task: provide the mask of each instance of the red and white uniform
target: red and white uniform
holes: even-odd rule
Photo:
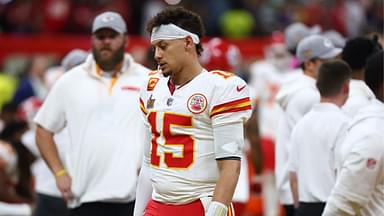
[[[166,204],[183,204],[190,203],[202,197],[212,196],[219,173],[215,159],[241,157],[244,143],[243,136],[239,139],[229,143],[219,142],[228,138],[219,139],[214,133],[224,126],[241,124],[241,127],[236,127],[243,133],[242,125],[251,115],[251,105],[248,87],[244,81],[228,72],[220,71],[208,72],[204,69],[200,74],[186,84],[177,88],[172,95],[169,86],[169,78],[163,77],[160,73],[149,78],[147,88],[141,92],[140,105],[152,133],[151,150],[145,153],[145,162],[150,164],[151,179],[153,188],[152,199]],[[228,131],[229,138],[240,131]]]

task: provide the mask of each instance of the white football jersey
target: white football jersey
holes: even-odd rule
[[[221,126],[235,123],[244,122],[251,116],[251,105],[248,87],[244,81],[228,72],[203,70],[200,74],[186,84],[179,87],[171,94],[168,86],[169,78],[158,74],[150,76],[146,90],[141,91],[140,105],[150,127],[152,135],[150,152],[146,157],[150,164],[153,189],[152,199],[165,203],[188,203],[205,196],[212,196],[218,176],[218,168],[215,159],[232,157],[241,158],[243,144],[233,143],[223,143],[223,146],[215,146],[213,129]],[[228,131],[229,137],[232,131]]]

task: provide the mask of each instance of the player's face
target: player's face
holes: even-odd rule
[[[322,60],[317,58],[312,60],[311,60],[307,62],[306,66],[306,70],[311,77],[316,78],[317,78],[318,72],[319,69],[322,64],[325,60]]]
[[[119,33],[107,28],[105,28],[97,31],[93,34],[92,39],[92,50],[95,60],[100,67],[104,70],[112,70],[123,60],[124,56],[124,51],[126,40],[125,35]]]
[[[154,57],[158,64],[164,76],[169,76],[178,71],[180,71],[183,64],[184,59],[185,47],[185,39],[175,39],[173,40],[159,40],[154,42],[153,45],[155,53]]]

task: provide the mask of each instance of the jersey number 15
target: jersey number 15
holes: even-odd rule
[[[160,161],[162,157],[165,164],[168,168],[187,168],[193,163],[194,157],[194,147],[195,142],[193,138],[189,135],[181,134],[172,134],[171,130],[171,126],[174,127],[188,128],[192,127],[192,117],[173,113],[164,113],[163,117],[161,134],[157,130],[157,112],[151,112],[148,117],[148,120],[151,126],[151,131],[152,135],[151,144],[152,145],[151,152],[151,165],[157,167],[160,165]],[[182,149],[181,155],[177,155],[173,152],[164,152],[163,157],[159,156],[158,147],[157,139],[162,135],[165,138],[164,147],[165,150],[167,146],[171,147],[177,146]]]

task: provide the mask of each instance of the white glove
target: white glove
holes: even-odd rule
[[[205,215],[206,216],[226,216],[227,214],[228,207],[224,204],[216,201],[212,201],[209,206],[208,210]]]

